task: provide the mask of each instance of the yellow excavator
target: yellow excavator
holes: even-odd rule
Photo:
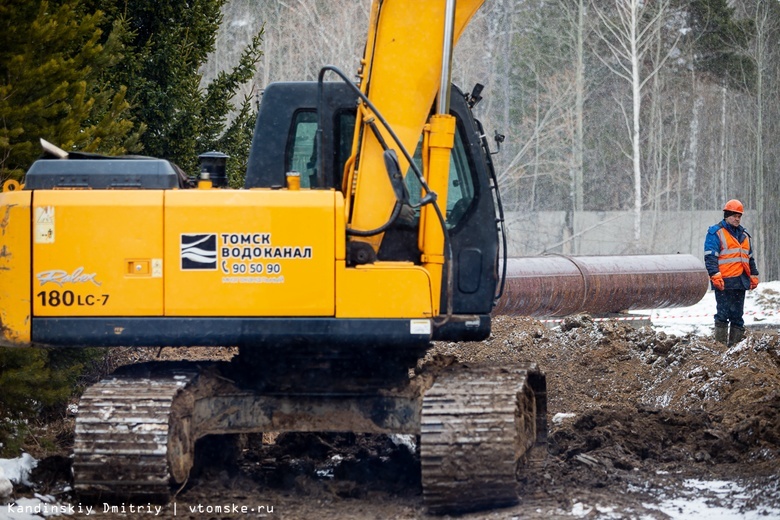
[[[204,436],[255,432],[318,431],[418,434],[424,502],[432,512],[462,511],[515,503],[517,475],[535,452],[546,452],[546,379],[536,366],[454,368],[410,377],[410,371],[435,341],[478,341],[490,335],[490,314],[503,289],[502,211],[488,138],[470,109],[481,99],[481,85],[466,94],[451,84],[452,49],[483,0],[375,0],[372,5],[367,43],[355,82],[335,67],[323,67],[317,82],[273,83],[265,89],[260,105],[243,189],[228,189],[221,154],[205,154],[197,186],[187,186],[169,161],[137,157],[96,157],[47,147],[46,155],[31,166],[22,186],[9,185],[0,196],[0,344],[7,346],[238,346],[239,353],[230,363],[150,363],[126,367],[85,391],[76,423],[73,469],[76,492],[84,498],[167,501],[174,486],[186,481],[193,465],[195,442]]]

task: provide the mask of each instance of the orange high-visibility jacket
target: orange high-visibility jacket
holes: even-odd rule
[[[759,274],[752,253],[753,240],[749,233],[741,226],[734,228],[728,225],[725,220],[710,227],[705,238],[704,247],[704,260],[709,277],[721,272],[725,282],[725,289],[738,290],[748,290],[750,286],[750,276]],[[740,240],[731,233],[729,229],[733,230]]]
[[[721,227],[717,233],[721,243],[720,253],[718,257],[718,262],[719,270],[724,278],[739,277],[743,272],[749,276],[751,275],[750,258],[751,251],[750,236],[746,233],[744,238],[741,243],[730,233],[726,229]]]

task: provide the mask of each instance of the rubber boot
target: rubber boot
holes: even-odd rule
[[[732,324],[729,331],[728,342],[729,347],[733,346],[740,342],[745,336],[745,327],[736,326]]]
[[[726,323],[715,321],[714,336],[715,341],[719,342],[726,345],[728,341],[729,331],[728,323]]]

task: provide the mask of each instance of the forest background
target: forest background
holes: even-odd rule
[[[629,212],[630,228],[602,230],[622,242],[621,253],[655,253],[657,234],[674,237],[678,225],[703,219],[695,212],[720,210],[727,199],[738,198],[744,203],[763,279],[780,279],[779,245],[780,206],[771,202],[780,196],[780,117],[780,0],[488,0],[468,27],[456,50],[454,82],[467,91],[477,82],[487,86],[477,114],[488,130],[507,136],[495,160],[506,207],[519,226],[539,227],[526,216],[555,211],[563,233],[553,240],[553,252],[580,253],[578,235],[622,214],[612,213],[591,225],[584,212]],[[214,149],[229,153],[231,184],[240,186],[255,112],[265,86],[275,80],[314,80],[322,64],[355,72],[363,49],[370,5],[369,0],[170,0],[165,2],[110,0],[0,0],[3,18],[0,97],[0,180],[20,177],[38,153],[37,137],[43,137],[66,149],[109,153],[139,153],[171,159],[191,174],[197,173],[197,154]]]
[[[495,157],[503,198],[522,242],[537,234],[549,235],[544,214],[564,228],[549,240],[558,252],[579,254],[577,235],[600,233],[621,244],[620,253],[691,252],[699,257],[707,226],[718,222],[724,202],[735,197],[746,205],[746,224],[754,238],[763,280],[780,279],[780,203],[780,169],[780,0],[487,0],[468,27],[456,48],[453,81],[467,92],[476,83],[485,84],[484,101],[475,108],[486,129],[507,136]],[[231,62],[256,29],[265,24],[263,51],[251,89],[256,96],[270,81],[315,79],[322,64],[333,64],[347,71],[356,71],[363,48],[370,2],[363,0],[294,0],[267,2],[233,0],[227,3],[213,56],[203,69],[206,77],[214,76],[223,64]],[[689,252],[686,242],[669,251],[660,251],[656,237],[665,235],[667,248],[690,222],[696,248]],[[611,219],[623,220],[627,227],[603,225]]]

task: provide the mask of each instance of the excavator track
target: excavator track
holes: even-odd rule
[[[157,502],[165,502],[170,498],[172,481],[179,482],[185,481],[192,463],[192,441],[189,431],[188,417],[192,409],[192,397],[186,390],[199,375],[194,367],[167,367],[146,372],[137,365],[130,373],[112,375],[89,388],[82,396],[76,421],[73,470],[76,491],[82,500],[91,501],[110,497]]]
[[[518,502],[517,487],[518,468],[531,448],[546,441],[546,432],[539,431],[539,427],[546,426],[546,396],[544,378],[533,364],[508,369],[489,367],[460,370],[438,376],[435,383],[425,394],[422,409],[420,446],[424,503],[432,513],[458,512],[511,505]]]
[[[80,401],[76,424],[73,469],[75,491],[84,502],[112,499],[166,503],[171,497],[172,486],[185,483],[194,464],[196,440],[208,434],[271,431],[357,431],[380,433],[419,431],[423,492],[426,507],[433,513],[458,512],[510,505],[517,502],[518,468],[546,451],[546,379],[533,364],[507,368],[453,366],[434,376],[435,381],[427,391],[415,384],[394,393],[358,394],[268,394],[238,387],[226,376],[234,375],[229,366],[212,363],[152,363],[127,367],[88,389]]]

